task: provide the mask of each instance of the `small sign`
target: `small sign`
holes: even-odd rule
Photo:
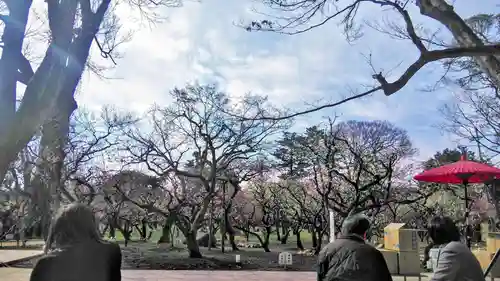
[[[240,257],[241,259],[240,255],[235,255],[235,259],[236,263],[240,263]]]
[[[292,254],[289,252],[281,252],[278,257],[278,261],[279,265],[285,265],[283,266],[292,265],[293,261],[292,260]]]

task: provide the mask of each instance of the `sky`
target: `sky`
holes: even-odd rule
[[[122,5],[118,7],[117,13],[125,30],[134,30],[132,40],[119,48],[124,57],[117,60],[118,65],[112,70],[106,72],[106,76],[114,79],[102,80],[90,74],[84,75],[76,98],[80,105],[97,111],[104,105],[111,104],[118,108],[139,112],[147,110],[153,103],[169,105],[168,91],[174,87],[182,87],[188,82],[217,83],[221,89],[237,97],[249,92],[267,95],[275,105],[299,110],[311,104],[341,99],[353,90],[361,91],[368,85],[373,85],[372,70],[365,57],[371,53],[376,70],[391,71],[388,80],[397,76],[419,54],[410,43],[393,39],[366,26],[363,30],[364,36],[354,44],[347,44],[341,29],[335,21],[305,33],[293,36],[266,32],[248,32],[238,26],[239,22],[260,18],[253,10],[266,11],[257,1],[245,0],[202,0],[187,2],[181,7],[161,9],[155,12],[167,18],[162,22],[150,27],[139,20],[136,11]],[[438,109],[445,104],[452,102],[454,89],[449,88],[430,92],[422,90],[434,84],[442,70],[439,64],[432,64],[419,73],[403,90],[387,98],[380,92],[370,97],[297,119],[295,129],[300,129],[320,122],[322,117],[338,115],[343,120],[353,119],[364,120],[386,119],[407,130],[415,145],[420,151],[419,159],[425,159],[443,148],[457,146],[454,138],[441,132],[437,127],[442,121],[442,116]],[[500,11],[491,0],[456,0],[455,10],[464,17],[483,12]],[[360,22],[378,20],[393,14],[371,5],[369,10],[360,11]],[[440,26],[431,20],[419,16],[417,8],[409,6],[416,22],[433,29]]]

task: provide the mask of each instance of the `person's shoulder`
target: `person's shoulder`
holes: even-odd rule
[[[54,265],[54,261],[57,255],[55,254],[45,254],[38,259],[35,264],[30,276],[30,280],[33,281],[38,281],[49,280],[53,273],[52,268],[57,268],[57,265]]]
[[[378,258],[382,256],[383,257],[382,253],[375,247],[369,244],[365,243],[360,243],[355,245],[352,249],[353,253],[357,255],[357,256]]]
[[[121,256],[121,249],[118,243],[106,241],[101,241],[101,243],[100,244],[110,252],[116,255],[116,254],[120,254]]]
[[[105,240],[102,240],[97,243],[99,246],[100,247],[108,249],[114,249],[119,248],[119,244],[118,243]]]
[[[323,247],[319,253],[319,258],[326,258],[326,257],[331,255],[336,252],[340,249],[342,248],[342,244],[338,239],[334,241],[329,243]]]
[[[457,241],[452,241],[445,245],[442,249],[442,251],[460,252],[469,251],[469,250],[465,244],[461,242]]]
[[[348,239],[337,238],[336,240],[327,244],[324,248],[324,250],[331,250],[344,247],[349,241],[346,240]]]
[[[337,238],[336,240],[328,244],[323,250],[327,256],[328,255],[338,253],[343,253],[357,251],[363,248],[365,244],[351,239],[343,238]]]
[[[59,255],[59,252],[50,252],[52,253],[45,254],[39,258],[38,259],[35,264],[35,267],[42,268],[46,268],[53,264]]]
[[[56,259],[65,252],[62,250],[54,250],[42,255],[38,260],[38,261],[47,262],[51,262]]]
[[[359,246],[359,248],[363,251],[367,252],[368,253],[376,254],[377,255],[382,254],[379,249],[369,244],[366,243]]]

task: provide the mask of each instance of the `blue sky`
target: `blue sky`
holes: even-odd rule
[[[136,30],[132,40],[121,48],[124,57],[118,60],[118,66],[106,75],[117,79],[103,81],[89,74],[85,75],[77,98],[80,104],[95,110],[106,104],[113,104],[120,108],[141,112],[150,107],[153,103],[168,104],[168,90],[176,86],[183,86],[187,81],[216,82],[223,89],[234,95],[241,95],[248,91],[267,95],[278,105],[299,109],[318,100],[332,101],[349,94],[349,88],[362,90],[362,85],[373,84],[371,77],[372,72],[364,57],[371,50],[376,67],[387,71],[403,63],[391,73],[395,76],[416,57],[417,51],[407,42],[394,40],[369,28],[365,29],[365,36],[353,46],[345,41],[340,28],[333,22],[304,34],[292,36],[269,33],[247,32],[233,24],[256,17],[251,11],[252,7],[262,8],[254,2],[245,0],[203,0],[199,2],[188,2],[182,7],[159,12],[168,15],[168,19],[154,27],[140,26],[132,19],[136,14],[122,6],[118,11],[124,27]],[[430,85],[439,78],[440,64],[434,64],[426,68],[414,78],[406,88],[391,97],[378,93],[371,97],[298,119],[298,127],[316,124],[324,116],[340,115],[342,119],[386,119],[407,130],[420,152],[420,159],[424,159],[440,149],[456,145],[451,137],[442,133],[436,127],[442,120],[438,110],[443,104],[452,102],[452,89],[443,89],[432,93],[421,91],[423,87]],[[491,0],[456,0],[456,11],[464,17],[481,12],[500,11]],[[365,20],[377,19],[389,14],[372,5],[369,10],[362,11]],[[416,16],[416,23],[423,22],[430,28],[436,27],[431,20]],[[418,12],[415,7],[411,7],[413,15]]]

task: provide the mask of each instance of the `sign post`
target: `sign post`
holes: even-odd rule
[[[279,265],[283,265],[286,270],[287,268],[287,266],[291,266],[293,263],[293,257],[291,253],[287,252],[281,252],[278,257],[278,261]]]

